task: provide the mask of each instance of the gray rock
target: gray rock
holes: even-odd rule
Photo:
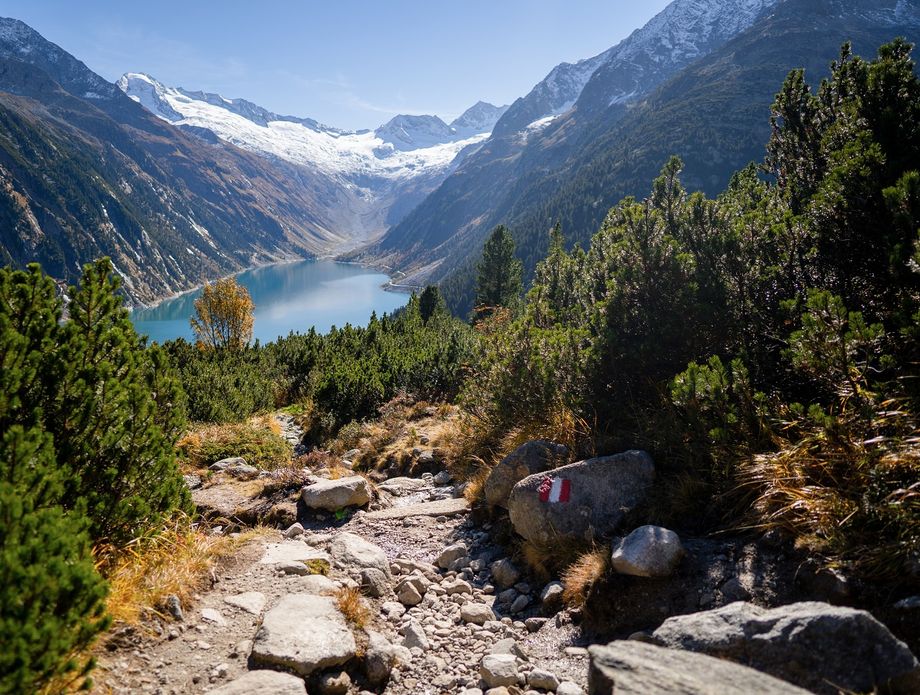
[[[488,654],[483,657],[480,666],[480,676],[487,687],[492,688],[503,686],[516,685],[518,681],[518,674],[515,656],[508,654]]]
[[[220,613],[220,612],[212,608],[203,608],[200,613],[202,620],[221,626],[226,625],[226,621]]]
[[[402,645],[409,649],[418,648],[424,651],[430,650],[430,643],[421,625],[416,620],[412,620],[404,626],[401,631],[404,637]]]
[[[558,687],[556,691],[556,695],[585,695],[584,691],[580,686],[573,682],[569,681],[563,681]]]
[[[298,522],[296,522],[290,526],[282,533],[283,537],[288,539],[296,537],[303,534],[305,530],[303,526]]]
[[[544,440],[535,440],[523,444],[508,455],[493,468],[483,488],[486,501],[490,506],[505,506],[515,484],[529,476],[547,471],[564,464],[568,459],[569,452],[565,446]]]
[[[510,613],[514,614],[518,614],[524,611],[530,603],[530,599],[529,596],[523,594],[516,597],[509,609]]]
[[[465,622],[479,625],[483,625],[485,622],[495,620],[495,614],[488,606],[478,603],[466,603],[461,606],[461,619]]]
[[[839,690],[866,692],[890,687],[908,692],[911,687],[920,689],[920,665],[905,644],[896,639],[885,626],[865,611],[814,602],[805,602],[769,609],[738,602],[715,610],[669,618],[651,635],[656,642],[665,646],[699,652],[745,664],[818,693],[836,694]]]
[[[214,463],[209,467],[212,471],[223,472],[235,478],[243,480],[250,480],[256,478],[259,473],[259,469],[248,464],[244,458],[240,457],[233,457],[220,460]]]
[[[194,490],[200,488],[202,485],[202,481],[200,476],[193,474],[187,474],[182,476],[185,483],[189,490]]]
[[[337,533],[330,543],[329,548],[330,555],[337,564],[342,567],[365,568],[374,568],[379,570],[389,577],[389,562],[384,551],[378,546],[355,534],[345,532]]]
[[[458,578],[447,580],[440,584],[447,594],[447,595],[464,594],[472,594],[472,588],[470,584],[462,579]]]
[[[332,595],[339,589],[339,585],[334,581],[328,577],[323,575],[309,575],[301,577],[293,578],[287,581],[285,587],[292,592],[316,595]]]
[[[437,559],[437,566],[443,569],[448,569],[452,563],[461,558],[467,556],[468,550],[464,543],[455,543],[444,548]]]
[[[561,609],[563,604],[564,586],[560,581],[551,581],[543,589],[540,597],[543,610],[546,614],[551,614]]]
[[[164,607],[167,613],[175,620],[180,622],[184,620],[184,615],[180,599],[176,595],[172,594],[167,596],[164,602]]]
[[[509,637],[495,642],[489,650],[489,654],[509,654],[524,661],[528,661],[528,656],[519,643],[513,638]]]
[[[379,598],[390,595],[390,588],[388,578],[383,572],[376,568],[369,567],[361,569],[360,576],[360,585],[363,592],[369,596]]]
[[[525,626],[529,633],[533,633],[537,632],[547,623],[548,619],[543,617],[533,617],[525,619]]]
[[[436,474],[433,480],[436,485],[441,486],[446,486],[451,482],[452,478],[451,474],[448,471],[444,470]]]
[[[760,695],[805,695],[806,691],[783,681],[747,667],[700,654],[665,648],[634,641],[615,641],[606,646],[596,645],[589,648],[590,662],[588,678],[588,695],[648,695],[737,695],[743,693],[756,693]],[[563,692],[559,687],[556,695]]]
[[[530,671],[527,675],[527,682],[530,687],[553,692],[558,688],[560,681],[554,673],[541,669],[537,668]]]
[[[414,584],[403,580],[396,585],[396,594],[399,601],[406,606],[415,606],[422,602],[422,596]]]
[[[398,618],[402,617],[406,613],[406,609],[404,605],[398,602],[392,601],[386,601],[381,606],[381,610],[384,614]]]
[[[679,564],[685,553],[677,533],[659,526],[647,525],[635,529],[617,544],[611,556],[612,568],[621,574],[643,577],[666,577],[671,575]]]
[[[206,691],[208,695],[308,695],[303,679],[290,674],[269,670],[254,670],[246,673],[234,680],[217,688]]]
[[[361,476],[356,475],[330,480],[321,480],[303,488],[301,495],[304,504],[309,508],[333,511],[352,506],[363,506],[371,500],[371,490],[369,482]]]
[[[628,511],[645,501],[654,478],[654,465],[650,456],[643,451],[630,451],[617,455],[597,458],[571,464],[556,469],[550,474],[535,474],[523,479],[514,486],[508,501],[509,516],[516,532],[527,540],[540,543],[576,541],[589,541],[615,531]],[[561,489],[568,485],[568,500],[542,502],[540,491],[552,486],[558,480]]]
[[[254,640],[249,662],[258,667],[279,667],[293,671],[306,677],[316,671],[344,664],[356,655],[356,642],[333,597],[304,594],[292,594],[285,596],[265,614]]]
[[[234,606],[254,615],[260,615],[266,603],[266,596],[260,592],[246,592],[232,596],[224,597],[224,602],[230,605]]]
[[[519,581],[521,575],[520,571],[508,558],[503,558],[492,563],[490,569],[495,584],[502,588],[506,588],[511,587]]]
[[[392,671],[397,662],[397,657],[395,648],[382,634],[372,631],[367,631],[368,642],[365,652],[364,661],[365,675],[372,686],[378,687],[386,683],[389,679]]]
[[[317,689],[321,695],[346,695],[351,685],[351,679],[347,672],[337,672],[323,673],[316,681],[316,685]]]

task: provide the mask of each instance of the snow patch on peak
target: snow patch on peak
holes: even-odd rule
[[[436,116],[430,115],[397,115],[385,124],[376,129],[373,133],[380,139],[398,149],[410,151],[421,148],[449,142],[454,139],[454,132],[443,120]]]
[[[133,100],[139,103],[152,113],[164,120],[174,123],[183,119],[182,114],[172,108],[166,96],[169,89],[154,78],[145,73],[129,73],[124,74],[116,83],[117,87]]]

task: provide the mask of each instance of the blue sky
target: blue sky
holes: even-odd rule
[[[665,7],[670,0],[469,0],[447,3],[432,0],[380,0],[376,2],[291,0],[209,0],[0,0],[0,15],[21,19],[111,81],[127,71],[145,71],[168,85],[217,92],[228,98],[244,97],[276,112],[312,118],[342,128],[373,128],[397,113],[434,113],[449,120],[480,99],[497,104],[508,103],[525,93],[557,63],[593,56],[618,42]]]

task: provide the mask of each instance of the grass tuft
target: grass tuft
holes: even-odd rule
[[[370,612],[358,588],[352,587],[344,587],[335,594],[337,607],[349,623],[357,629],[362,629],[367,623],[370,617]]]
[[[206,426],[189,433],[179,441],[177,448],[181,457],[194,467],[201,468],[227,457],[242,456],[250,464],[263,469],[270,470],[289,465],[293,451],[292,445],[272,429],[280,430],[280,426],[274,418],[258,418],[246,423]]]
[[[564,585],[563,600],[566,605],[572,607],[580,607],[584,605],[593,587],[607,574],[610,552],[604,548],[597,548],[583,554],[574,562],[566,568],[562,574],[561,578]]]

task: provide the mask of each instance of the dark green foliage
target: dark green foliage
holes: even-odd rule
[[[511,307],[519,298],[522,287],[522,264],[515,256],[515,247],[514,242],[508,230],[500,224],[492,233],[484,245],[481,259],[478,265],[475,306],[477,318],[488,316],[500,307]]]
[[[4,475],[0,483],[0,628],[4,635],[4,647],[0,652],[0,693],[14,695],[35,691],[53,679],[81,684],[92,666],[92,661],[81,662],[77,656],[109,622],[102,615],[106,584],[95,571],[81,516],[64,512],[55,502],[60,482],[55,479],[50,438],[35,428],[27,430],[16,424],[5,431],[0,442],[0,454]]]
[[[428,285],[419,296],[419,313],[423,322],[426,323],[437,313],[442,313],[446,312],[446,305],[439,289],[436,285]]]
[[[917,414],[920,196],[920,85],[905,42],[894,41],[871,63],[852,56],[847,45],[815,96],[798,70],[790,75],[776,99],[763,181],[754,166],[737,173],[717,200],[685,192],[679,180],[680,160],[671,159],[654,182],[650,196],[640,202],[628,197],[610,211],[587,251],[566,252],[559,228],[552,232],[548,257],[539,265],[522,314],[505,326],[490,324],[482,360],[466,394],[471,412],[503,430],[530,429],[533,419],[554,417],[559,405],[575,412],[576,420],[593,423],[595,440],[606,448],[651,448],[668,491],[663,509],[691,509],[693,522],[721,523],[736,510],[753,510],[743,523],[785,527],[812,547],[871,574],[909,583],[918,581],[915,558],[920,549],[920,510],[914,501],[918,469],[911,437],[920,424]]]
[[[171,377],[158,348],[143,347],[117,294],[118,282],[111,276],[111,264],[105,260],[87,266],[80,287],[70,288],[69,320],[58,324],[62,304],[54,284],[34,265],[27,271],[0,270],[0,313],[13,348],[5,359],[15,362],[26,376],[16,383],[4,382],[1,400],[7,404],[0,416],[0,431],[14,426],[37,427],[51,436],[54,447],[50,455],[58,472],[59,491],[54,502],[88,517],[91,537],[117,544],[132,540],[185,500],[186,492],[176,467],[173,447],[184,425],[183,401],[176,380]]]
[[[411,299],[407,307],[391,316],[372,317],[367,327],[343,326],[321,336],[314,331],[289,336],[263,346],[257,345],[234,355],[223,351],[200,351],[181,339],[165,346],[182,379],[193,420],[230,422],[283,405],[297,402],[311,404],[313,435],[321,439],[349,422],[373,416],[379,407],[402,391],[417,398],[436,400],[452,398],[458,391],[465,374],[463,369],[471,354],[473,335],[471,329],[445,312],[436,288]],[[423,299],[427,316],[423,317]]]

